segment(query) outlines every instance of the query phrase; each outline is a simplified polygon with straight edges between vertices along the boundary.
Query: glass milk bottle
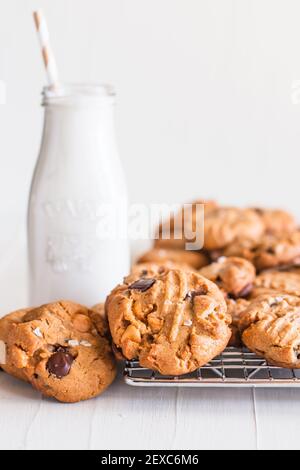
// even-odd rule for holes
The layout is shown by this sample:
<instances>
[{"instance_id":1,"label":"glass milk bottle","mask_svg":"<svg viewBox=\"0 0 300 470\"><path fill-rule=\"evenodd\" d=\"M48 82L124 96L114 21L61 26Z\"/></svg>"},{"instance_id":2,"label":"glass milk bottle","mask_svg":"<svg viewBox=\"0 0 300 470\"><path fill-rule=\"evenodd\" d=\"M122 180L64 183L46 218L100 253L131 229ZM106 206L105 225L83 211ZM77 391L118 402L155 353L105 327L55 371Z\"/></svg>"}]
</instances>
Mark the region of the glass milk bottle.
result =
<instances>
[{"instance_id":1,"label":"glass milk bottle","mask_svg":"<svg viewBox=\"0 0 300 470\"><path fill-rule=\"evenodd\" d=\"M45 110L44 128L40 152L32 183L28 214L28 233L30 284L30 305L36 305L60 299L72 300L89 306L104 301L111 289L119 283L129 270L129 245L127 237L127 192L116 144L114 128L114 95L108 86L84 86L64 86L55 94L46 88L43 94L43 103Z\"/></svg>"}]
</instances>

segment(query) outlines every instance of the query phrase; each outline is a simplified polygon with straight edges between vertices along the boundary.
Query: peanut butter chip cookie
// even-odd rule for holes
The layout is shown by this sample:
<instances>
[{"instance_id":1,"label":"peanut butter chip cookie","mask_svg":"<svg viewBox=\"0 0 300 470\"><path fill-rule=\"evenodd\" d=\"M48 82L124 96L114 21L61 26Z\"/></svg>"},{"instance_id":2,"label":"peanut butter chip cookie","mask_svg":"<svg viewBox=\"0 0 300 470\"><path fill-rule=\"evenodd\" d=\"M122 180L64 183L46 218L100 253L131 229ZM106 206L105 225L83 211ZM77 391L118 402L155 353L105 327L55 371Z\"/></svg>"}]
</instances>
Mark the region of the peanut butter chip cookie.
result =
<instances>
[{"instance_id":1,"label":"peanut butter chip cookie","mask_svg":"<svg viewBox=\"0 0 300 470\"><path fill-rule=\"evenodd\" d=\"M6 340L9 334L11 328L14 323L18 323L23 316L27 313L28 309L23 309L12 313L0 319L0 342L2 354L0 356L0 367L11 375L17 378L22 380L27 381L27 378L23 369L15 366L10 360L8 363L8 349L6 344ZM39 333L38 329L35 333Z\"/></svg>"},{"instance_id":2,"label":"peanut butter chip cookie","mask_svg":"<svg viewBox=\"0 0 300 470\"><path fill-rule=\"evenodd\" d=\"M217 286L197 273L179 270L171 270L166 273L150 278L137 280L132 284L124 284L115 288L107 299L106 308L113 340L117 348L121 349L124 356L129 359L139 359L141 365L167 375L178 375L191 372L206 363L221 352L226 346L231 335L229 324L231 319L228 314L224 298Z\"/></svg>"},{"instance_id":3,"label":"peanut butter chip cookie","mask_svg":"<svg viewBox=\"0 0 300 470\"><path fill-rule=\"evenodd\" d=\"M264 293L281 292L287 294L300 296L300 274L295 273L291 272L275 271L265 271L255 278L253 293L251 293L251 297L258 297L259 294Z\"/></svg>"},{"instance_id":4,"label":"peanut butter chip cookie","mask_svg":"<svg viewBox=\"0 0 300 470\"><path fill-rule=\"evenodd\" d=\"M163 222L158 229L157 239L155 241L155 247L163 249L179 249L184 250L187 242L194 242L195 238L194 234L199 230L199 231L203 230L203 217L199 217L198 206L202 206L204 210L204 216L219 205L214 201L208 200L197 200L185 206L173 217Z\"/></svg>"},{"instance_id":5,"label":"peanut butter chip cookie","mask_svg":"<svg viewBox=\"0 0 300 470\"><path fill-rule=\"evenodd\" d=\"M227 294L235 298L248 296L252 289L255 276L255 269L252 263L244 259L236 257L220 257L218 261L203 268L199 271L201 275L216 283L220 288L223 291Z\"/></svg>"},{"instance_id":6,"label":"peanut butter chip cookie","mask_svg":"<svg viewBox=\"0 0 300 470\"><path fill-rule=\"evenodd\" d=\"M249 306L243 313L239 323L239 327L242 332L242 340L247 347L258 355L265 358L268 362L279 367L292 368L300 368L300 301L299 297L282 294L274 295L263 295L252 301Z\"/></svg>"},{"instance_id":7,"label":"peanut butter chip cookie","mask_svg":"<svg viewBox=\"0 0 300 470\"><path fill-rule=\"evenodd\" d=\"M155 249L150 250L143 255L138 259L138 263L146 263L150 262L153 263L162 264L165 262L170 262L184 265L184 266L188 265L195 269L199 269L209 263L209 260L206 254L199 252L179 250L161 249L153 248Z\"/></svg>"},{"instance_id":8,"label":"peanut butter chip cookie","mask_svg":"<svg viewBox=\"0 0 300 470\"><path fill-rule=\"evenodd\" d=\"M1 367L7 372L29 382L46 396L53 397L62 402L75 402L96 396L103 392L114 380L116 373L116 369L108 336L108 328L103 314L97 310L89 309L73 303L63 301L50 304L31 310L14 312L0 320L0 340L5 344L6 350L5 361L2 357Z\"/></svg>"},{"instance_id":9,"label":"peanut butter chip cookie","mask_svg":"<svg viewBox=\"0 0 300 470\"><path fill-rule=\"evenodd\" d=\"M150 263L152 262L136 264L132 266L130 274L126 278L125 276L124 282L128 284L133 282L138 279L143 278L151 278L156 276L161 275L171 270L177 269L198 272L190 266L182 263L175 263L168 261L161 263Z\"/></svg>"},{"instance_id":10,"label":"peanut butter chip cookie","mask_svg":"<svg viewBox=\"0 0 300 470\"><path fill-rule=\"evenodd\" d=\"M287 234L291 233L295 231L297 227L296 221L293 215L285 211L276 209L270 209L256 208L254 209L261 218L265 229L265 233L269 235L282 236L283 234Z\"/></svg>"},{"instance_id":11,"label":"peanut butter chip cookie","mask_svg":"<svg viewBox=\"0 0 300 470\"><path fill-rule=\"evenodd\" d=\"M244 238L255 241L259 240L264 232L264 225L259 215L253 209L245 209L225 207L221 207L210 211L205 215L204 236L204 248L208 250L217 250L225 247L232 243L235 239Z\"/></svg>"},{"instance_id":12,"label":"peanut butter chip cookie","mask_svg":"<svg viewBox=\"0 0 300 470\"><path fill-rule=\"evenodd\" d=\"M245 258L253 262L258 270L262 270L272 268L276 268L285 265L298 264L300 260L300 231L296 231L291 234L279 237L271 236L265 236L257 243L246 239L235 242L224 251L225 256L237 256Z\"/></svg>"}]
</instances>

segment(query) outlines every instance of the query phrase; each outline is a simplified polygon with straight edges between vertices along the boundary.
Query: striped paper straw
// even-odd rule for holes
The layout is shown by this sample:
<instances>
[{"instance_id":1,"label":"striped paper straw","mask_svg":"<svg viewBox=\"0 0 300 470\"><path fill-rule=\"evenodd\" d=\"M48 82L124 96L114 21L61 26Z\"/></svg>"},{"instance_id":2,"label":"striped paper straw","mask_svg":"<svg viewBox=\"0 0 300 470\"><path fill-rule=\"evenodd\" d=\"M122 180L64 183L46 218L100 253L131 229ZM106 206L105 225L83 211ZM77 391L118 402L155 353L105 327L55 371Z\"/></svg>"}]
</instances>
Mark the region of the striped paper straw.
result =
<instances>
[{"instance_id":1,"label":"striped paper straw","mask_svg":"<svg viewBox=\"0 0 300 470\"><path fill-rule=\"evenodd\" d=\"M55 59L50 43L49 34L46 21L44 16L41 11L34 11L33 14L34 19L42 52L43 61L45 66L48 82L49 87L53 89L57 89L59 81L58 80L58 75L56 63Z\"/></svg>"}]
</instances>

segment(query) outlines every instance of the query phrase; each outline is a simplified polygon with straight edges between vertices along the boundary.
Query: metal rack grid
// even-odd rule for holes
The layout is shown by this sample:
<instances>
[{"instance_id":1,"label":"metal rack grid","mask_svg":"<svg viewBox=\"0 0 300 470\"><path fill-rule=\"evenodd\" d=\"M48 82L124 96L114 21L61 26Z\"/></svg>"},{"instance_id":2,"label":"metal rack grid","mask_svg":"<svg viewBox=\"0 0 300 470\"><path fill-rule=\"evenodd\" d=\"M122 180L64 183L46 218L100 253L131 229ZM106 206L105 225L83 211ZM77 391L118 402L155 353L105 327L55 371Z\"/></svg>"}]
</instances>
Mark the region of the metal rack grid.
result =
<instances>
[{"instance_id":1,"label":"metal rack grid","mask_svg":"<svg viewBox=\"0 0 300 470\"><path fill-rule=\"evenodd\" d=\"M286 387L300 387L300 370L290 369L285 369L269 365L264 359L260 358L245 348L227 348L222 354L214 359L209 363L190 374L179 376L164 376L149 369L143 368L139 365L138 361L127 361L125 366L124 375L124 379L127 384L133 386L140 386L144 387L148 386L170 387L174 386L185 387Z\"/></svg>"}]
</instances>

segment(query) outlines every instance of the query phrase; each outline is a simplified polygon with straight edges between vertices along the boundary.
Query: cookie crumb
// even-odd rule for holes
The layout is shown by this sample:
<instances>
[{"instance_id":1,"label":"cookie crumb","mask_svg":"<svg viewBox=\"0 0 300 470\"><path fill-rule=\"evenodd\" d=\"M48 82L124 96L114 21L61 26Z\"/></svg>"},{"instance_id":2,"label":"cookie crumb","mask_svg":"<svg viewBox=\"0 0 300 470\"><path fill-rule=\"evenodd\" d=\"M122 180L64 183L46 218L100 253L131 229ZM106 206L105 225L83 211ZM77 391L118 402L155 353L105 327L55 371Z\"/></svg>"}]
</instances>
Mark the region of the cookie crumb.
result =
<instances>
[{"instance_id":1,"label":"cookie crumb","mask_svg":"<svg viewBox=\"0 0 300 470\"><path fill-rule=\"evenodd\" d=\"M34 335L40 338L43 338L43 335L41 331L40 332L40 328L37 327L37 329L36 327L34 331L33 329L33 333L36 334Z\"/></svg>"}]
</instances>

